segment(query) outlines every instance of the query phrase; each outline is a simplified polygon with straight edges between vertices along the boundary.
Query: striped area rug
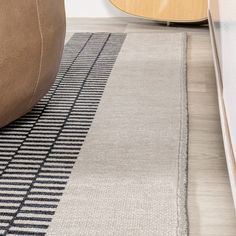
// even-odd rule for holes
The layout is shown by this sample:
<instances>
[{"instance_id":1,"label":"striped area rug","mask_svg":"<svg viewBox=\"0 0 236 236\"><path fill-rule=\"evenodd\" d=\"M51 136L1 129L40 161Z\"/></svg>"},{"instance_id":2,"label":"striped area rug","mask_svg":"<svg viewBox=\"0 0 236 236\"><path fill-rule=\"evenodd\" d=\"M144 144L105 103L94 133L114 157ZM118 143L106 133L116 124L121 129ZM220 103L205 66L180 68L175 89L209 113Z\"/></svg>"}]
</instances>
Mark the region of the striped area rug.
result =
<instances>
[{"instance_id":1,"label":"striped area rug","mask_svg":"<svg viewBox=\"0 0 236 236\"><path fill-rule=\"evenodd\" d=\"M59 73L54 84L48 93L34 108L30 113L6 127L0 130L0 235L44 235L51 221L64 190L74 164L79 154L82 145L89 130L94 117L109 76L123 42L125 38L125 34L93 33L79 33L74 35L65 48Z\"/></svg>"},{"instance_id":2,"label":"striped area rug","mask_svg":"<svg viewBox=\"0 0 236 236\"><path fill-rule=\"evenodd\" d=\"M58 75L54 84L46 96L25 116L0 130L0 235L53 236L188 236L187 199L187 144L188 140L186 70L186 35L182 33L168 33L75 33L66 46Z\"/></svg>"}]
</instances>

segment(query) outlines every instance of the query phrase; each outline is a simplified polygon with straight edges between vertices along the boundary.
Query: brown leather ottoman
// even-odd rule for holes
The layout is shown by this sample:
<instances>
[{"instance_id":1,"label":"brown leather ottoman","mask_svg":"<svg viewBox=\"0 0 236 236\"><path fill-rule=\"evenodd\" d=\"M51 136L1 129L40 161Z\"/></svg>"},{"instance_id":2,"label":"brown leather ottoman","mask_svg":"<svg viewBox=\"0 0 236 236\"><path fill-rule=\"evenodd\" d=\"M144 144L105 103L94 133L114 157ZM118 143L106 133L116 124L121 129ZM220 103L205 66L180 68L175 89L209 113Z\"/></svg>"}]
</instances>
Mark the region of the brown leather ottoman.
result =
<instances>
[{"instance_id":1,"label":"brown leather ottoman","mask_svg":"<svg viewBox=\"0 0 236 236\"><path fill-rule=\"evenodd\" d=\"M45 95L54 81L58 71L64 45L65 31L65 17L64 0L1 0L0 3L0 90L0 127L5 125L16 119L31 110L37 101Z\"/></svg>"}]
</instances>

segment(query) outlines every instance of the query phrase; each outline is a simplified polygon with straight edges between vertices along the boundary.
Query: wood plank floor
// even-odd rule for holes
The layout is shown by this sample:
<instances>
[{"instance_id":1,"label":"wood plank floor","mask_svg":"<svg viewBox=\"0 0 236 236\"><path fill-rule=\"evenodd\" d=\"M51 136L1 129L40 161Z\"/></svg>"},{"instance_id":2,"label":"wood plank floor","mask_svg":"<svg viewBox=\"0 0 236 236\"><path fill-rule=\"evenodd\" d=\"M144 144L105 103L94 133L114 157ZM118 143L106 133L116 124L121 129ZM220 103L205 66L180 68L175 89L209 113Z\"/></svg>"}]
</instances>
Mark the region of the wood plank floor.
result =
<instances>
[{"instance_id":1,"label":"wood plank floor","mask_svg":"<svg viewBox=\"0 0 236 236\"><path fill-rule=\"evenodd\" d=\"M236 236L236 220L225 159L218 108L215 78L208 26L196 27L177 26L167 27L152 21L148 21L136 18L126 17L128 18L79 18L81 19L71 18L67 20L67 40L76 32L138 32L179 31L188 33L188 85L189 107L189 190L188 203L190 227L190 236Z\"/></svg>"}]
</instances>

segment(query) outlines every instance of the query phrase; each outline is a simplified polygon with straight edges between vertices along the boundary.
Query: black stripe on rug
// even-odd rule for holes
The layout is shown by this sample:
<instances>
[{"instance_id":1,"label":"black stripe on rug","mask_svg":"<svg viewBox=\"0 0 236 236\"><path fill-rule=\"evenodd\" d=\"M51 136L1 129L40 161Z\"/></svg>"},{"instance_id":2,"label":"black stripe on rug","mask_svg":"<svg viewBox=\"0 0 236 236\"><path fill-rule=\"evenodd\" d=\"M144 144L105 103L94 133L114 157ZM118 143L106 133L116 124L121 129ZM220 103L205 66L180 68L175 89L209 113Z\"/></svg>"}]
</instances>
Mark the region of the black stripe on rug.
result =
<instances>
[{"instance_id":1,"label":"black stripe on rug","mask_svg":"<svg viewBox=\"0 0 236 236\"><path fill-rule=\"evenodd\" d=\"M126 35L122 34L96 33L75 33L66 46L63 56L59 73L54 84L46 96L35 106L31 112L8 126L0 130L0 235L44 235L54 214L64 190L74 165L93 120L110 74Z\"/></svg>"}]
</instances>

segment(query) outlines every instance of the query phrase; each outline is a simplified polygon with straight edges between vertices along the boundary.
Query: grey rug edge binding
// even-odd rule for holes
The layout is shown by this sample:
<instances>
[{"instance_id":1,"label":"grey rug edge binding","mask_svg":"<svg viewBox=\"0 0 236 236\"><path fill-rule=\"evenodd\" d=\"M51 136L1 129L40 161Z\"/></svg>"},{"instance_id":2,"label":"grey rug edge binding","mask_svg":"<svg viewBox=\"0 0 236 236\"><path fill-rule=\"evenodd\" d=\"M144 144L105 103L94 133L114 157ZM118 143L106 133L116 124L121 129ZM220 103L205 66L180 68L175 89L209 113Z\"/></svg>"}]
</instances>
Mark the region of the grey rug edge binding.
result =
<instances>
[{"instance_id":1,"label":"grey rug edge binding","mask_svg":"<svg viewBox=\"0 0 236 236\"><path fill-rule=\"evenodd\" d=\"M189 126L188 103L187 79L187 46L188 38L187 33L181 33L182 37L182 49L181 47L182 55L182 63L181 72L185 78L180 81L181 97L181 122L180 126L181 128L180 132L179 159L178 168L179 172L178 187L178 191L177 195L178 201L178 223L177 236L189 236L189 229L188 206L188 152L189 130Z\"/></svg>"}]
</instances>

